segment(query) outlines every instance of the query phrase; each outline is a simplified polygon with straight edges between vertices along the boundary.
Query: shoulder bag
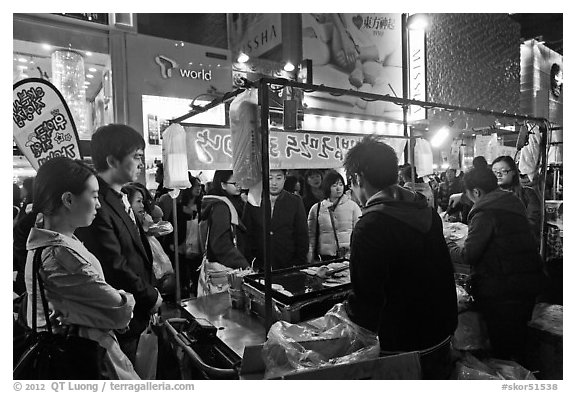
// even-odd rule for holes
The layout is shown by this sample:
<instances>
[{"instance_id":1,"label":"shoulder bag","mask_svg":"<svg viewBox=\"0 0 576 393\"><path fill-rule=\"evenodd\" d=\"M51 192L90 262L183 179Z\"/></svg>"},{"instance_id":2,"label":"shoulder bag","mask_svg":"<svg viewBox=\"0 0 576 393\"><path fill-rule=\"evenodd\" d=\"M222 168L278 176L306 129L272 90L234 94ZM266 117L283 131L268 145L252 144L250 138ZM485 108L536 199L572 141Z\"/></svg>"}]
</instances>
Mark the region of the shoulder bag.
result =
<instances>
[{"instance_id":1,"label":"shoulder bag","mask_svg":"<svg viewBox=\"0 0 576 393\"><path fill-rule=\"evenodd\" d=\"M227 291L229 287L228 277L228 273L234 270L217 262L210 262L208 258L208 247L210 232L210 219L208 219L207 226L207 233L204 245L203 257L202 262L199 268L200 272L198 283L197 297L207 296L208 295ZM235 238L233 229L231 226L234 246L236 246L236 238Z\"/></svg>"},{"instance_id":2,"label":"shoulder bag","mask_svg":"<svg viewBox=\"0 0 576 393\"><path fill-rule=\"evenodd\" d=\"M49 317L48 304L45 296L43 282L40 276L39 271L42 249L36 249L33 259L32 280L33 286L32 303L32 328L28 335L26 349L14 367L13 372L13 380L57 380L98 379L102 377L103 360L106 350L100 346L98 342L69 333L63 334L57 334L53 332ZM47 330L38 332L37 323L37 281L43 307Z\"/></svg>"}]
</instances>

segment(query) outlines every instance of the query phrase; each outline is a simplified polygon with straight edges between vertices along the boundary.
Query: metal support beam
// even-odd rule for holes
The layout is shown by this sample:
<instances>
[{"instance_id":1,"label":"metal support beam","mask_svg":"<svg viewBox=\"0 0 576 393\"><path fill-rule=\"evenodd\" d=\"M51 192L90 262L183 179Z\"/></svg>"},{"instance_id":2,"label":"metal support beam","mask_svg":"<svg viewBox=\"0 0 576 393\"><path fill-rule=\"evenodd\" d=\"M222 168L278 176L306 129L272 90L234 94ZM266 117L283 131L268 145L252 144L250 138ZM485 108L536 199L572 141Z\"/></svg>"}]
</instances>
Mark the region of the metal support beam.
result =
<instances>
[{"instance_id":1,"label":"metal support beam","mask_svg":"<svg viewBox=\"0 0 576 393\"><path fill-rule=\"evenodd\" d=\"M263 218L263 229L262 240L264 248L263 258L265 285L265 325L267 333L274 321L272 303L272 274L271 257L270 231L271 211L270 195L269 186L269 129L268 125L269 117L269 94L268 85L265 81L260 81L258 93L259 93L260 116L261 138L262 174L262 195L261 202Z\"/></svg>"}]
</instances>

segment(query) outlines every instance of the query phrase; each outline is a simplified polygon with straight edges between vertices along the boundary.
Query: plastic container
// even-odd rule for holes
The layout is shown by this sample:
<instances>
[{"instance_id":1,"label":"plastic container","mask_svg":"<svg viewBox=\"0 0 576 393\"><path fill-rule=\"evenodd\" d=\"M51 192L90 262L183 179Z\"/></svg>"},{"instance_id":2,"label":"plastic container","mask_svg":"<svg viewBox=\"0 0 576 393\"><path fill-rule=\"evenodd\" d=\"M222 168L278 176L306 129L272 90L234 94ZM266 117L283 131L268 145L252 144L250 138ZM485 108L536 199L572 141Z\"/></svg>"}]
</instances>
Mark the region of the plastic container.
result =
<instances>
[{"instance_id":1,"label":"plastic container","mask_svg":"<svg viewBox=\"0 0 576 393\"><path fill-rule=\"evenodd\" d=\"M241 289L237 289L229 288L228 291L232 308L244 310L246 306L246 296L243 290Z\"/></svg>"}]
</instances>

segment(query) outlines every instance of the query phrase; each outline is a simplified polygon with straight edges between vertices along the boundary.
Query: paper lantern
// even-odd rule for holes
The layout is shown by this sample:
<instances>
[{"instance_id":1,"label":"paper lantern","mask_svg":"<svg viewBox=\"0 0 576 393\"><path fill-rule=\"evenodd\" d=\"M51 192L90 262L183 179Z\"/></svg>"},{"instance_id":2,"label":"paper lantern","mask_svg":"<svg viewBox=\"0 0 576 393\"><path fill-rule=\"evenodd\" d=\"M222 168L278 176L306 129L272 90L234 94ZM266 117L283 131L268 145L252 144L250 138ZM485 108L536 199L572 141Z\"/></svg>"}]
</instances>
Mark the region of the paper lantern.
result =
<instances>
[{"instance_id":1,"label":"paper lantern","mask_svg":"<svg viewBox=\"0 0 576 393\"><path fill-rule=\"evenodd\" d=\"M187 154L186 133L183 127L178 124L171 124L165 131L163 135L162 151L164 168L164 187L172 189L183 189L191 187L188 175L188 161Z\"/></svg>"},{"instance_id":2,"label":"paper lantern","mask_svg":"<svg viewBox=\"0 0 576 393\"><path fill-rule=\"evenodd\" d=\"M69 107L77 129L78 135L80 139L90 139L91 136L87 127L87 108L86 97L84 61L83 57L80 53L70 50L56 50L51 54L52 78L52 82L62 95Z\"/></svg>"}]
</instances>

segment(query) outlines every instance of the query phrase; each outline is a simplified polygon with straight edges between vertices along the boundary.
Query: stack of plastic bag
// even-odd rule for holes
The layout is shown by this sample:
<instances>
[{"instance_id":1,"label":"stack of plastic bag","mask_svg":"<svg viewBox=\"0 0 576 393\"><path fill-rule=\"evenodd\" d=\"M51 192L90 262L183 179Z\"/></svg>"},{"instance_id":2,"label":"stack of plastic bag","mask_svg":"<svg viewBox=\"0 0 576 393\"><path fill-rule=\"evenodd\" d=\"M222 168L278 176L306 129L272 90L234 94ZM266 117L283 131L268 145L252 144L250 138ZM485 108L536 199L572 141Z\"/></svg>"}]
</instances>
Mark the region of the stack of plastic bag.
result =
<instances>
[{"instance_id":1,"label":"stack of plastic bag","mask_svg":"<svg viewBox=\"0 0 576 393\"><path fill-rule=\"evenodd\" d=\"M342 304L336 304L325 316L297 324L293 324L283 321L278 321L271 327L262 351L262 356L266 366L265 378L276 378L297 371L306 370L331 365L343 364L356 361L374 359L378 357L380 351L378 338L376 334L357 325L350 320Z\"/></svg>"},{"instance_id":2,"label":"stack of plastic bag","mask_svg":"<svg viewBox=\"0 0 576 393\"><path fill-rule=\"evenodd\" d=\"M229 113L232 143L233 161L233 170L235 175L240 181L243 188L251 189L261 182L262 161L261 154L261 137L258 114L258 93L257 89L249 89L236 97L231 104Z\"/></svg>"}]
</instances>

